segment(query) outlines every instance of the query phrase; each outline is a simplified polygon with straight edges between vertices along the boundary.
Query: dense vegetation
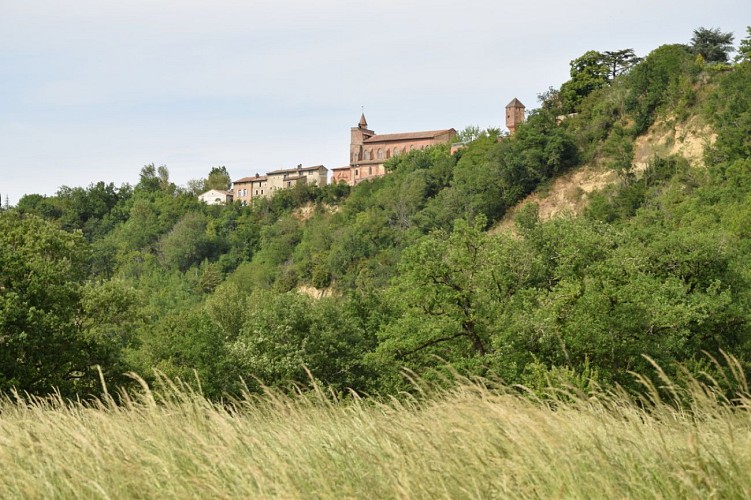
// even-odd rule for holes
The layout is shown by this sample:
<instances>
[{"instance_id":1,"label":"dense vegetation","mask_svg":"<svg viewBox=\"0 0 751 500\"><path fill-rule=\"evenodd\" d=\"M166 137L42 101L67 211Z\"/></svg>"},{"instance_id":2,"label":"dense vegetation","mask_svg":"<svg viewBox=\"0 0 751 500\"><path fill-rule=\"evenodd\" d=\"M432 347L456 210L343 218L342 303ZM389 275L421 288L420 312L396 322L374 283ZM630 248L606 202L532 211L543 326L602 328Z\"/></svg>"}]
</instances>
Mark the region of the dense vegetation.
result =
<instances>
[{"instance_id":1,"label":"dense vegetation","mask_svg":"<svg viewBox=\"0 0 751 500\"><path fill-rule=\"evenodd\" d=\"M392 394L414 390L404 369L432 381L446 380L447 369L468 376L492 377L538 389L553 381L584 387L596 383L639 390L629 372L648 370L647 354L670 372L678 362L697 375L717 372L704 353L720 358L723 352L751 360L751 141L751 68L744 39L736 65L710 51L713 33L697 32L693 45L663 45L640 60L630 51L590 52L572 62L572 78L558 90L551 89L513 137L498 138L499 131L476 133L466 148L452 155L445 145L394 157L387 165L392 174L357 186L298 186L250 206L207 207L197 201L194 190L227 184L227 170L220 166L186 190L170 182L167 167L145 166L136 186L97 183L85 188L62 187L54 197L28 195L0 214L0 392L15 388L34 394L84 395L100 391L98 365L111 387L131 383L123 374L132 370L151 380L156 370L200 386L205 396L215 399L266 386L285 388L319 383L338 392ZM486 232L525 196L585 161L616 170L622 181L594 195L584 217L541 221L533 204L518 212L514 234ZM682 157L655 156L644 173L633 172L634 140L658 120L679 123L689 118L701 119L718 134L701 167L689 165ZM304 287L331 292L319 299L297 292Z\"/></svg>"}]
</instances>

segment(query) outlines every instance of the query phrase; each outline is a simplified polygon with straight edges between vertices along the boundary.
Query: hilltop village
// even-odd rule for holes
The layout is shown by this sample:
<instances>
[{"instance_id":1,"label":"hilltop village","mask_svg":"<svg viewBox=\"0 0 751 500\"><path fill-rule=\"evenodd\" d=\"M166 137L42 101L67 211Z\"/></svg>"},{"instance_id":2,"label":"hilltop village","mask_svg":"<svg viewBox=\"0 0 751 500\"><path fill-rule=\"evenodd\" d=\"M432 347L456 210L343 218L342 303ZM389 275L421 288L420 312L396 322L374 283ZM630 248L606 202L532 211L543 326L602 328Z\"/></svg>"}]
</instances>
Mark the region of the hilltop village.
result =
<instances>
[{"instance_id":1,"label":"hilltop village","mask_svg":"<svg viewBox=\"0 0 751 500\"><path fill-rule=\"evenodd\" d=\"M363 112L357 126L351 128L349 156L349 165L332 169L331 182L352 185L386 175L385 162L394 156L443 143L451 143L453 152L461 148L463 143L453 143L458 132L453 128L428 131L379 134L368 128L368 124ZM237 202L248 206L254 199L270 197L280 190L291 188L300 183L315 184L321 186L328 184L328 170L324 165L306 166L300 164L296 167L271 171L263 175L257 174L234 180L230 191L211 190L199 195L199 199L208 204L223 204ZM525 118L525 106L515 97L506 107L506 127L512 135L516 128Z\"/></svg>"}]
</instances>

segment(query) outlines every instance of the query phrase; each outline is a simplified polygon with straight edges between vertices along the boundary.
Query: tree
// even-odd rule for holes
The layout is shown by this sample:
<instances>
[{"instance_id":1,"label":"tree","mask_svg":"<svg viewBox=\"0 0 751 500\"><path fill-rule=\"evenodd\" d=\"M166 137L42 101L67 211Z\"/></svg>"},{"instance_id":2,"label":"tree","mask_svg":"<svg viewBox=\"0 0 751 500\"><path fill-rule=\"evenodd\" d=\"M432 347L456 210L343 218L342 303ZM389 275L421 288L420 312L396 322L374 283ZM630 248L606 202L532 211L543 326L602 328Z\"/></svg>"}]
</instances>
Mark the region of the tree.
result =
<instances>
[{"instance_id":1,"label":"tree","mask_svg":"<svg viewBox=\"0 0 751 500\"><path fill-rule=\"evenodd\" d=\"M623 50L611 51L605 51L603 54L603 62L609 67L609 77L612 82L617 76L622 74L641 61L641 58L637 57L633 49L621 49Z\"/></svg>"},{"instance_id":2,"label":"tree","mask_svg":"<svg viewBox=\"0 0 751 500\"><path fill-rule=\"evenodd\" d=\"M230 189L231 185L231 178L225 166L213 167L208 175L205 186L207 190L215 189L225 191Z\"/></svg>"},{"instance_id":3,"label":"tree","mask_svg":"<svg viewBox=\"0 0 751 500\"><path fill-rule=\"evenodd\" d=\"M747 37L742 40L739 45L738 51L738 55L736 60L740 62L747 62L751 61L751 25L747 29Z\"/></svg>"},{"instance_id":4,"label":"tree","mask_svg":"<svg viewBox=\"0 0 751 500\"><path fill-rule=\"evenodd\" d=\"M570 73L571 79L562 85L560 94L563 100L565 112L575 112L581 100L595 90L606 86L609 82L610 68L603 54L594 50L590 50L578 58L570 61Z\"/></svg>"},{"instance_id":5,"label":"tree","mask_svg":"<svg viewBox=\"0 0 751 500\"><path fill-rule=\"evenodd\" d=\"M712 62L727 63L729 54L734 50L732 45L734 37L732 33L722 33L719 28L708 28L700 27L694 30L694 34L691 40L691 48L693 53L698 56L700 55L706 62Z\"/></svg>"},{"instance_id":6,"label":"tree","mask_svg":"<svg viewBox=\"0 0 751 500\"><path fill-rule=\"evenodd\" d=\"M45 394L57 389L65 396L92 390L97 384L92 365L98 360L97 343L82 332L76 315L79 308L88 254L88 247L81 233L68 233L33 215L23 215L13 211L0 213L0 393L14 388L36 394Z\"/></svg>"},{"instance_id":7,"label":"tree","mask_svg":"<svg viewBox=\"0 0 751 500\"><path fill-rule=\"evenodd\" d=\"M447 362L456 362L488 354L492 350L488 336L488 295L487 266L480 265L488 258L489 238L484 229L486 219L479 217L473 226L462 220L457 220L453 232L435 231L404 251L398 274L391 289L386 292L395 313L394 318L380 333L382 341L374 358L389 364L391 360L416 370L436 364L436 355Z\"/></svg>"},{"instance_id":8,"label":"tree","mask_svg":"<svg viewBox=\"0 0 751 500\"><path fill-rule=\"evenodd\" d=\"M188 212L178 221L172 229L159 240L158 249L160 261L167 267L184 271L206 259L214 257L218 249L218 241L207 233L208 218L202 214L195 212Z\"/></svg>"}]
</instances>

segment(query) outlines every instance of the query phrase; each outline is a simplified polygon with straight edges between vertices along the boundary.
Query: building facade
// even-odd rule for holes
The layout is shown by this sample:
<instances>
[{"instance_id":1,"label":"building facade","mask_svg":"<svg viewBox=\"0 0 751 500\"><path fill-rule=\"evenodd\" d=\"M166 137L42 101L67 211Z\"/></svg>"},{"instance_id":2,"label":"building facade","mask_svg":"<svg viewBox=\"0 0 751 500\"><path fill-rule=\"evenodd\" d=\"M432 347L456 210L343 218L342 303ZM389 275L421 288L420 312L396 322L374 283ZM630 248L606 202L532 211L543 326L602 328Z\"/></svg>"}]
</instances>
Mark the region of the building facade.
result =
<instances>
[{"instance_id":1,"label":"building facade","mask_svg":"<svg viewBox=\"0 0 751 500\"><path fill-rule=\"evenodd\" d=\"M321 165L308 167L304 167L300 164L296 168L276 170L267 173L269 193L272 194L276 191L293 187L299 183L312 184L322 186L327 185L327 177L328 169Z\"/></svg>"},{"instance_id":2,"label":"building facade","mask_svg":"<svg viewBox=\"0 0 751 500\"><path fill-rule=\"evenodd\" d=\"M233 199L245 206L249 205L252 199L252 180L259 176L256 173L256 177L245 177L232 182Z\"/></svg>"},{"instance_id":3,"label":"building facade","mask_svg":"<svg viewBox=\"0 0 751 500\"><path fill-rule=\"evenodd\" d=\"M332 182L344 182L351 185L370 179L385 175L384 163L394 156L441 143L449 143L456 136L456 132L453 128L440 130L389 134L377 134L368 128L367 122L363 113L357 126L351 128L351 137L349 157L350 165L333 169Z\"/></svg>"},{"instance_id":4,"label":"building facade","mask_svg":"<svg viewBox=\"0 0 751 500\"><path fill-rule=\"evenodd\" d=\"M233 195L232 192L225 191L213 189L203 193L198 196L199 200L209 205L222 205L232 203L233 199Z\"/></svg>"},{"instance_id":5,"label":"building facade","mask_svg":"<svg viewBox=\"0 0 751 500\"><path fill-rule=\"evenodd\" d=\"M322 165L307 167L299 165L295 168L277 170L269 172L265 176L257 175L239 179L233 182L232 191L236 200L247 206L255 199L269 197L279 190L293 187L299 183L312 184L323 186L327 184L327 177L328 169Z\"/></svg>"}]
</instances>

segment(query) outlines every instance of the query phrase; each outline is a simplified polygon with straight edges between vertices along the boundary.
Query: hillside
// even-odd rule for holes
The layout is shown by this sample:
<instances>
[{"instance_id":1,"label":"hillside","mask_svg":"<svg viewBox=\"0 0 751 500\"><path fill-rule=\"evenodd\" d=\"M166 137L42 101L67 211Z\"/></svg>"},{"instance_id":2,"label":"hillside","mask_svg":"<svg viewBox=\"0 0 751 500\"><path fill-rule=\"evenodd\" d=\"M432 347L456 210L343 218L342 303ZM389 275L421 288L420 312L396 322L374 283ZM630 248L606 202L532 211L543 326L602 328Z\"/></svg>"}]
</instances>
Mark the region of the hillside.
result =
<instances>
[{"instance_id":1,"label":"hillside","mask_svg":"<svg viewBox=\"0 0 751 500\"><path fill-rule=\"evenodd\" d=\"M532 193L507 212L491 231L502 231L512 229L517 212L527 205L533 203L539 207L539 216L541 220L547 220L559 216L582 215L587 206L590 195L607 187L617 184L620 180L615 171L595 160L576 168L555 178ZM638 176L643 174L650 159L658 157L678 156L684 158L693 168L703 168L705 150L714 144L716 137L711 126L700 117L695 115L678 123L674 117L667 117L654 122L646 132L635 139L634 146L633 172Z\"/></svg>"},{"instance_id":2,"label":"hillside","mask_svg":"<svg viewBox=\"0 0 751 500\"><path fill-rule=\"evenodd\" d=\"M212 400L275 389L295 392L323 385L336 394L406 395L417 390L410 377L449 387L457 375L501 380L538 391L552 384L644 391L632 373L653 373L652 359L670 376L686 371L700 378L718 373L726 352L739 358L743 372L751 371L751 234L751 142L751 64L710 62L685 45L664 45L640 60L627 50L611 55L591 51L572 62L571 80L543 95L540 106L508 137L495 130L469 134L467 147L451 155L447 143L393 157L385 164L390 174L352 187L299 185L248 205L206 206L190 190L171 183L167 167L144 166L136 186L97 183L84 188L63 187L54 197L27 195L14 208L0 212L0 392L21 389L40 396L54 391L73 397L101 392L100 373L111 389L132 387L131 370L154 382L162 375L183 380ZM512 226L515 234L487 229ZM569 211L576 217L555 217Z\"/></svg>"}]
</instances>

